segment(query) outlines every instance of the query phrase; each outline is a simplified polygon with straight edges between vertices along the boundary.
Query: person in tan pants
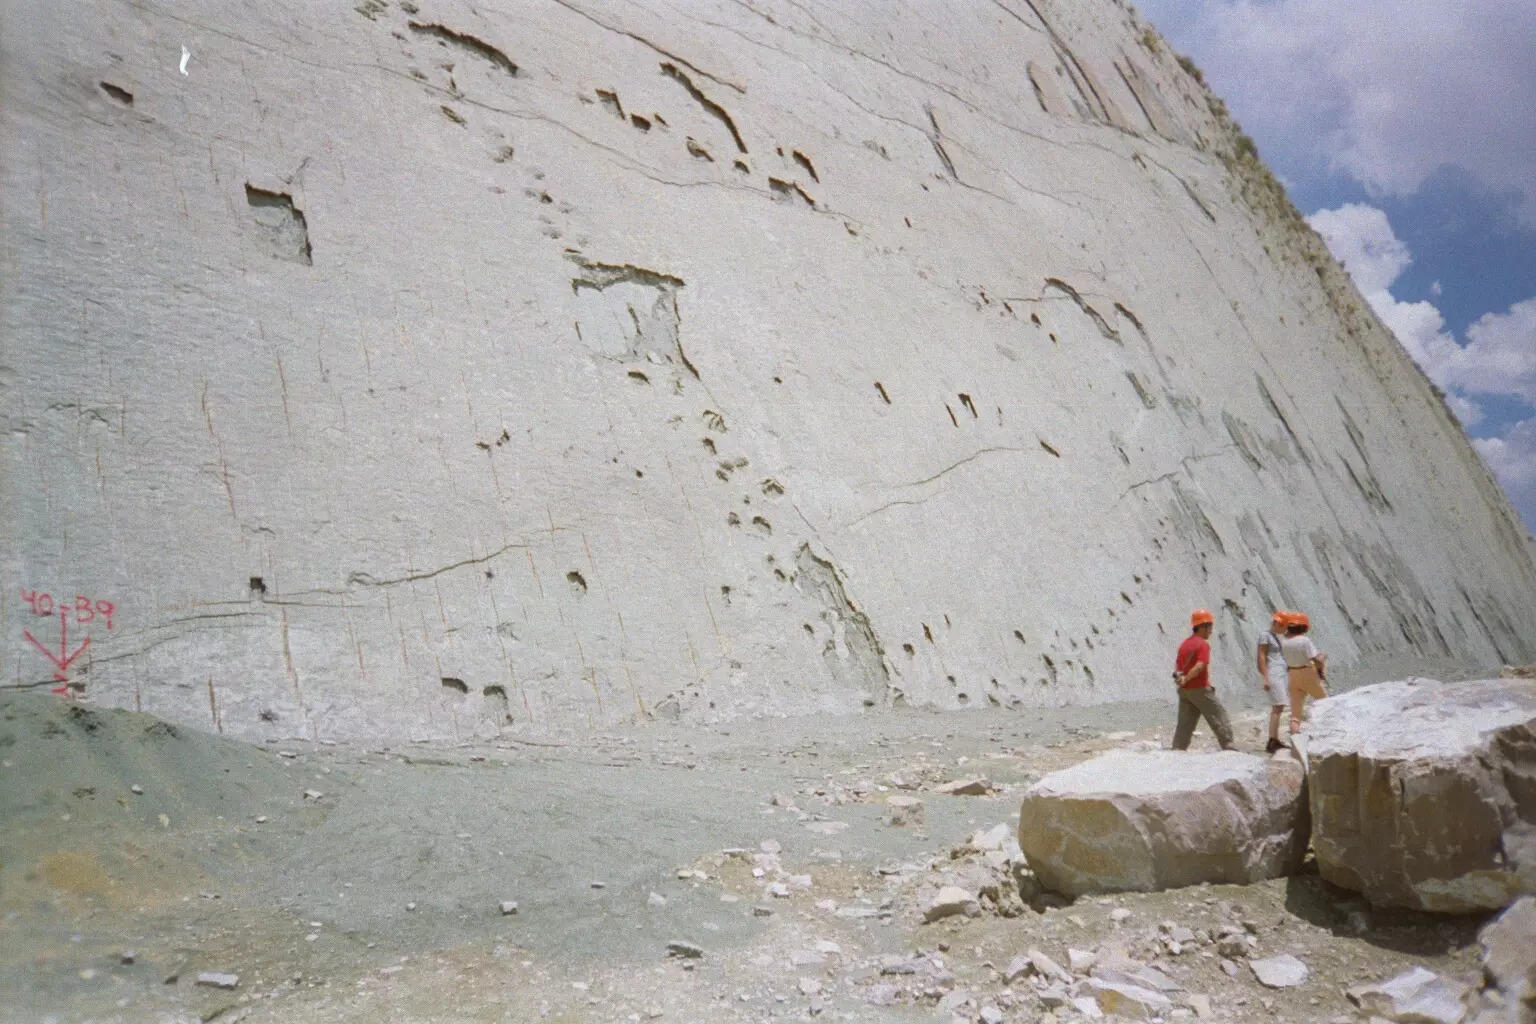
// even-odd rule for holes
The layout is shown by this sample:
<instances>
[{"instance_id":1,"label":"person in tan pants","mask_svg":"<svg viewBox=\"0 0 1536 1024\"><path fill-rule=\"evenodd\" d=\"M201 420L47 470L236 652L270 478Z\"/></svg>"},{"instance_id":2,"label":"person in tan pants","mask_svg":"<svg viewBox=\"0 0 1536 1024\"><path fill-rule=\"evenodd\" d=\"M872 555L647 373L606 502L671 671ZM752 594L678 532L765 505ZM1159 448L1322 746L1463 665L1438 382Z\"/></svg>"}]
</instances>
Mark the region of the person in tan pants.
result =
<instances>
[{"instance_id":1,"label":"person in tan pants","mask_svg":"<svg viewBox=\"0 0 1536 1024\"><path fill-rule=\"evenodd\" d=\"M1289 731L1293 736L1300 732L1307 697L1322 699L1328 696L1326 688L1326 655L1319 651L1308 635L1309 619L1304 613L1296 612L1292 617L1280 646L1288 668L1289 681L1290 715Z\"/></svg>"}]
</instances>

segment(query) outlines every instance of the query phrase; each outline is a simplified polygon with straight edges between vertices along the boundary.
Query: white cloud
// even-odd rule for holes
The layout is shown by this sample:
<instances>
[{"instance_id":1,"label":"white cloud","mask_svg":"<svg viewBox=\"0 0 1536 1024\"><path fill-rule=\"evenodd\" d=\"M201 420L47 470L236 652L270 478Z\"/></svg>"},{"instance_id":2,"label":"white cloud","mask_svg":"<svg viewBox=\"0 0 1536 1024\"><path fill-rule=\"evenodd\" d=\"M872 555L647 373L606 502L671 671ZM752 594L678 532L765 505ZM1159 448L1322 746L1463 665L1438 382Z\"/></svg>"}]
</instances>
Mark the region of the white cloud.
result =
<instances>
[{"instance_id":1,"label":"white cloud","mask_svg":"<svg viewBox=\"0 0 1536 1024\"><path fill-rule=\"evenodd\" d=\"M1515 424L1503 437L1476 439L1473 444L1491 468L1506 484L1528 487L1536 484L1536 419L1528 419Z\"/></svg>"},{"instance_id":2,"label":"white cloud","mask_svg":"<svg viewBox=\"0 0 1536 1024\"><path fill-rule=\"evenodd\" d=\"M1536 407L1536 297L1513 304L1506 313L1486 313L1467 329L1465 345L1448 332L1439 309L1429 301L1403 302L1391 295L1391 286L1413 261L1407 246L1397 238L1384 212L1364 204L1347 204L1336 209L1319 211L1307 219L1349 271L1368 303L1426 373L1447 392L1447 403L1466 428L1476 427L1483 423L1484 411L1476 396L1506 396ZM1528 523L1536 524L1536 417L1509 425L1497 434L1472 441Z\"/></svg>"},{"instance_id":3,"label":"white cloud","mask_svg":"<svg viewBox=\"0 0 1536 1024\"><path fill-rule=\"evenodd\" d=\"M1462 349L1445 329L1444 319L1436 306L1427 301L1401 302L1392 295L1389 288L1413 261L1406 244L1397 238L1384 211L1369 205L1350 203L1333 210L1318 211L1307 219L1335 257L1343 264L1370 305L1416 361L1442 387L1449 386L1447 371L1462 355ZM1469 411L1477 419L1474 405L1462 396L1458 415Z\"/></svg>"},{"instance_id":4,"label":"white cloud","mask_svg":"<svg viewBox=\"0 0 1536 1024\"><path fill-rule=\"evenodd\" d=\"M1450 368L1458 359L1462 350L1451 335L1444 330L1444 319L1438 308L1428 301L1400 302L1385 289L1366 294L1367 300L1388 328L1393 332L1415 360L1442 388L1453 384Z\"/></svg>"},{"instance_id":5,"label":"white cloud","mask_svg":"<svg viewBox=\"0 0 1536 1024\"><path fill-rule=\"evenodd\" d=\"M1456 354L1448 372L1453 383L1468 390L1518 397L1536 405L1536 297L1515 304L1504 314L1486 313L1467 329L1467 345Z\"/></svg>"},{"instance_id":6,"label":"white cloud","mask_svg":"<svg viewBox=\"0 0 1536 1024\"><path fill-rule=\"evenodd\" d=\"M1472 443L1528 524L1536 522L1536 419L1527 419L1512 426L1502 436L1477 439Z\"/></svg>"},{"instance_id":7,"label":"white cloud","mask_svg":"<svg viewBox=\"0 0 1536 1024\"><path fill-rule=\"evenodd\" d=\"M1347 172L1376 193L1410 195L1442 165L1459 166L1493 191L1522 193L1522 219L1536 225L1536 196L1530 169L1536 162L1536 67L1530 44L1536 37L1536 4L1525 0L1238 0L1141 0L1139 5L1179 48L1193 52L1215 90L1226 98L1249 132L1280 151L1306 155L1312 164Z\"/></svg>"},{"instance_id":8,"label":"white cloud","mask_svg":"<svg viewBox=\"0 0 1536 1024\"><path fill-rule=\"evenodd\" d=\"M1385 291L1413 261L1407 247L1395 234L1384 211L1366 204L1350 203L1333 210L1317 211L1308 221L1328 243L1331 252L1348 270L1362 293Z\"/></svg>"},{"instance_id":9,"label":"white cloud","mask_svg":"<svg viewBox=\"0 0 1536 1024\"><path fill-rule=\"evenodd\" d=\"M1466 429L1470 430L1480 425L1485 417L1482 407L1476 402L1456 392L1445 392L1446 401L1452 412Z\"/></svg>"}]
</instances>

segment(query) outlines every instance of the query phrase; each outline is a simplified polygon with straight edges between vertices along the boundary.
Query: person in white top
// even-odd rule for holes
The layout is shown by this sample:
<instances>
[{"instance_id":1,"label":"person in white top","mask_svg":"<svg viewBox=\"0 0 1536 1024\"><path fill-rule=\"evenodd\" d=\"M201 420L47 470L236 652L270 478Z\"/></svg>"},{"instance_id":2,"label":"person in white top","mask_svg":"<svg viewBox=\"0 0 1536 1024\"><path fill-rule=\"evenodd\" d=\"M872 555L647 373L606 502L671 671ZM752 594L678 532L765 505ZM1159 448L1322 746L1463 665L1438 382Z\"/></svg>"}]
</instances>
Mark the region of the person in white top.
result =
<instances>
[{"instance_id":1,"label":"person in white top","mask_svg":"<svg viewBox=\"0 0 1536 1024\"><path fill-rule=\"evenodd\" d=\"M1293 736L1299 732L1307 697L1318 699L1327 698L1326 681L1326 655L1319 651L1307 633L1309 628L1309 618L1303 613L1294 613L1281 642L1281 651L1288 668L1290 707L1290 732Z\"/></svg>"},{"instance_id":2,"label":"person in white top","mask_svg":"<svg viewBox=\"0 0 1536 1024\"><path fill-rule=\"evenodd\" d=\"M1270 628L1257 636L1257 667L1261 685L1270 701L1269 737L1266 749L1269 754L1281 750L1284 745L1279 738L1280 721L1287 703L1289 688L1288 667L1281 649L1282 638L1290 619L1290 612L1276 610Z\"/></svg>"}]
</instances>

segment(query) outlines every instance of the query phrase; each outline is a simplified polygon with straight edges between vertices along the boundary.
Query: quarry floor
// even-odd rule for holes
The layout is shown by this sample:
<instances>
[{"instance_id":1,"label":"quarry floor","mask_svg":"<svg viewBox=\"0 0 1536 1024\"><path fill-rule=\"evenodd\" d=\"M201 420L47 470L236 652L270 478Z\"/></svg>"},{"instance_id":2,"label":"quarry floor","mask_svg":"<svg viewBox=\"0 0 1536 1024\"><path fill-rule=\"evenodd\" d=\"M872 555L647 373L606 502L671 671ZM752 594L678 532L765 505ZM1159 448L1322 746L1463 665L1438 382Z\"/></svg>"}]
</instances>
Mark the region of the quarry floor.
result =
<instances>
[{"instance_id":1,"label":"quarry floor","mask_svg":"<svg viewBox=\"0 0 1536 1024\"><path fill-rule=\"evenodd\" d=\"M587 1021L971 1021L987 1006L1009 1021L1081 1019L1070 1011L1049 1018L1027 983L1002 980L1008 962L1032 947L1065 964L1068 948L1115 951L1163 970L1183 987L1173 1000L1209 996L1213 1021L1353 1020L1342 988L1418 965L1470 981L1477 973L1476 920L1378 913L1311 874L1247 887L1220 886L1079 900L1069 905L987 904L982 915L922 923L922 902L956 871L979 875L967 837L1003 822L1013 831L1020 793L1040 775L1117 745L1167 742L1172 702L1057 710L887 713L703 727L655 726L613 731L580 741L382 749L285 741L253 746L133 714L29 694L0 701L0 1021ZM1291 952L1312 972L1298 988L1265 990L1244 963L1232 978L1209 945L1169 953L1158 932L1168 922L1198 930L1241 921L1258 937L1255 958ZM1240 748L1262 749L1261 719L1253 711L1238 715ZM975 776L990 781L987 795L946 795L937 786ZM893 823L891 795L923 801L904 823ZM202 971L239 975L233 990L197 984ZM925 952L923 972L881 971ZM667 954L674 940L702 949L697 959ZM1194 1018L1197 1007L1178 1005L1168 1019ZM1202 726L1196 748L1213 743Z\"/></svg>"}]
</instances>

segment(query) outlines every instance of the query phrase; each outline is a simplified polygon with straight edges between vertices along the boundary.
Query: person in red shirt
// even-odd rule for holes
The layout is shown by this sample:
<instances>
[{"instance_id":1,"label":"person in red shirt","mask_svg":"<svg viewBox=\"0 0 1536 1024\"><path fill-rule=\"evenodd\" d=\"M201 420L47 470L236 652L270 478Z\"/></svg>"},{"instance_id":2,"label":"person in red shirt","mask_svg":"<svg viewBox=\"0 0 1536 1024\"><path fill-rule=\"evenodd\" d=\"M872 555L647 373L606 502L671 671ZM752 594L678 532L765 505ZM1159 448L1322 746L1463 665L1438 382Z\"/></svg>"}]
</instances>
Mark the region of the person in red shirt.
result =
<instances>
[{"instance_id":1,"label":"person in red shirt","mask_svg":"<svg viewBox=\"0 0 1536 1024\"><path fill-rule=\"evenodd\" d=\"M1226 712L1210 682L1210 647L1208 639L1213 629L1214 620L1211 611L1199 609L1191 614L1192 633L1179 647L1173 677L1178 689L1179 700L1177 725L1172 743L1173 750L1187 750L1200 717L1205 718L1223 750L1234 750L1233 732Z\"/></svg>"}]
</instances>

